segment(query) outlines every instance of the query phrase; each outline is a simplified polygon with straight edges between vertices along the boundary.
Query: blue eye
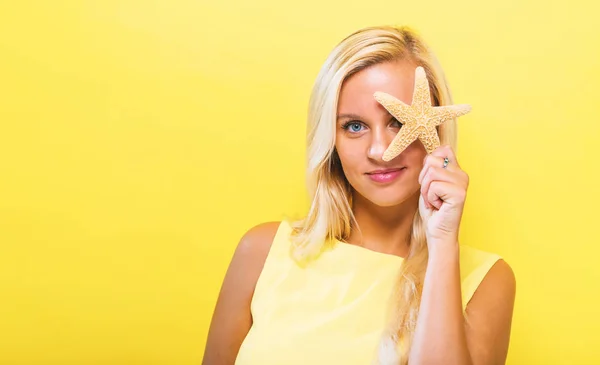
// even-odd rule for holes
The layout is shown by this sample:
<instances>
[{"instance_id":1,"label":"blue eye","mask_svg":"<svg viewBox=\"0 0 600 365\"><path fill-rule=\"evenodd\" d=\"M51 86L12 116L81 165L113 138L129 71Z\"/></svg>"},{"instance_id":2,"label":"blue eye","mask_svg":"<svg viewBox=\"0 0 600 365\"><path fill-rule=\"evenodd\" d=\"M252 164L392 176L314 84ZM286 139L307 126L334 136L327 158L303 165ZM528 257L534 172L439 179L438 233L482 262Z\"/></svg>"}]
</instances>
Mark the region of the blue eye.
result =
<instances>
[{"instance_id":1,"label":"blue eye","mask_svg":"<svg viewBox=\"0 0 600 365\"><path fill-rule=\"evenodd\" d=\"M352 132L356 133L361 131L362 124L356 121L351 121L346 123L345 123L342 128L346 130L348 130L348 129Z\"/></svg>"},{"instance_id":2,"label":"blue eye","mask_svg":"<svg viewBox=\"0 0 600 365\"><path fill-rule=\"evenodd\" d=\"M362 126L358 123L354 123L350 125L350 129L355 132L361 131L360 130L360 129Z\"/></svg>"}]
</instances>

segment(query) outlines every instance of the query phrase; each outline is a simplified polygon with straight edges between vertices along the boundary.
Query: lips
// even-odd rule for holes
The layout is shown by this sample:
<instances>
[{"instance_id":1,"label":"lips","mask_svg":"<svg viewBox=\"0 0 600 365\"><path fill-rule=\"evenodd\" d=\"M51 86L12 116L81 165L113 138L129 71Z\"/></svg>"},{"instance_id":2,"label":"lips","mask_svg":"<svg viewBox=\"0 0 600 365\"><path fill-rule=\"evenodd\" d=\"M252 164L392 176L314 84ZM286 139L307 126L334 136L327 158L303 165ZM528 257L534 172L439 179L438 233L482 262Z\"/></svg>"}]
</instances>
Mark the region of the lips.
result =
<instances>
[{"instance_id":1,"label":"lips","mask_svg":"<svg viewBox=\"0 0 600 365\"><path fill-rule=\"evenodd\" d=\"M389 183L393 181L403 174L406 168L397 168L395 169L387 169L377 170L367 173L367 176L373 181L377 183Z\"/></svg>"},{"instance_id":2,"label":"lips","mask_svg":"<svg viewBox=\"0 0 600 365\"><path fill-rule=\"evenodd\" d=\"M383 174L389 173L402 170L404 167L400 168L386 169L377 170L370 172L367 173L368 175Z\"/></svg>"}]
</instances>

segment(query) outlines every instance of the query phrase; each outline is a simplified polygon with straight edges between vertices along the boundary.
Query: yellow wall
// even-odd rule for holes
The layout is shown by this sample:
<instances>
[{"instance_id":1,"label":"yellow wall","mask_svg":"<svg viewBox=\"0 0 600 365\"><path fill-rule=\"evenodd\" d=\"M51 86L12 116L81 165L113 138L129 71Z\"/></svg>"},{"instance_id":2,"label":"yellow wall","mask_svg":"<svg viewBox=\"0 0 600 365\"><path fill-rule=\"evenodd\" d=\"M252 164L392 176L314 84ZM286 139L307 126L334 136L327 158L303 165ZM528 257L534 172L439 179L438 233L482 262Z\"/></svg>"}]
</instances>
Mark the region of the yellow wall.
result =
<instances>
[{"instance_id":1,"label":"yellow wall","mask_svg":"<svg viewBox=\"0 0 600 365\"><path fill-rule=\"evenodd\" d=\"M472 103L474 112L460 119L459 159L472 178L461 238L462 242L502 254L513 267L519 280L509 364L600 364L598 299L600 275L596 260L600 254L598 174L599 109L597 87L600 82L598 5L581 1L379 1L372 2L307 0L293 3L271 0L237 2L100 0L96 1L4 1L0 6L0 348L1 364L200 364L213 305L233 249L243 232L256 223L305 212L303 181L305 113L310 87L330 48L351 31L373 24L408 24L418 29L436 50L446 70L457 103Z\"/></svg>"}]
</instances>

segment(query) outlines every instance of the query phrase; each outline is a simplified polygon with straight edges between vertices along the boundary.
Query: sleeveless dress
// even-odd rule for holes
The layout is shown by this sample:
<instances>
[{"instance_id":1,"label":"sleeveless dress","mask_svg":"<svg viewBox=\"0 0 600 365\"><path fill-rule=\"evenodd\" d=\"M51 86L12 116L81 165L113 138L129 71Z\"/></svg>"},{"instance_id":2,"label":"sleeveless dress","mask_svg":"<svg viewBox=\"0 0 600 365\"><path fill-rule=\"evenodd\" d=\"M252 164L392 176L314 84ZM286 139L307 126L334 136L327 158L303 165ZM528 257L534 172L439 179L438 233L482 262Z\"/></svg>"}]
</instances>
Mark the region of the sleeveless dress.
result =
<instances>
[{"instance_id":1,"label":"sleeveless dress","mask_svg":"<svg viewBox=\"0 0 600 365\"><path fill-rule=\"evenodd\" d=\"M280 224L258 280L251 303L253 324L239 350L235 365L312 365L325 364L364 365L371 364L376 357L380 337L387 324L386 314L388 310L389 298L394 288L403 257L382 253L336 240L333 249L326 251L304 268L295 263L289 253L291 242L288 237L292 229L288 221L283 220ZM460 267L463 310L488 271L500 257L465 245L460 244Z\"/></svg>"}]
</instances>

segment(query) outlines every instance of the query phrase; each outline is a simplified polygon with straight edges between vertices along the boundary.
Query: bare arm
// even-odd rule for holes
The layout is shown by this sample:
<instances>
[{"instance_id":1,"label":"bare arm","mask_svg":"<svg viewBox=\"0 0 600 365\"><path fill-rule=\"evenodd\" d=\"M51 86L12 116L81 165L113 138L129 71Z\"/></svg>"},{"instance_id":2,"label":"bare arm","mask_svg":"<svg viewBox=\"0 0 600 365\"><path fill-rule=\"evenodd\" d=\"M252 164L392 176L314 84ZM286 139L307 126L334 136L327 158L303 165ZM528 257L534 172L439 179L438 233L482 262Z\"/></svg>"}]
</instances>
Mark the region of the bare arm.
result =
<instances>
[{"instance_id":1,"label":"bare arm","mask_svg":"<svg viewBox=\"0 0 600 365\"><path fill-rule=\"evenodd\" d=\"M249 229L239 242L224 279L213 314L209 330L202 365L230 365L234 364L240 347L252 324L252 318L250 310L250 306L255 287L277 230L280 222L267 222Z\"/></svg>"},{"instance_id":2,"label":"bare arm","mask_svg":"<svg viewBox=\"0 0 600 365\"><path fill-rule=\"evenodd\" d=\"M467 343L474 365L487 364L505 364L508 351L516 288L515 276L510 266L503 260L499 260L490 270L478 288L466 309L468 321L466 328Z\"/></svg>"},{"instance_id":3,"label":"bare arm","mask_svg":"<svg viewBox=\"0 0 600 365\"><path fill-rule=\"evenodd\" d=\"M495 365L504 364L507 356L516 286L513 272L509 265L503 260L498 261L490 270L479 286L466 309L468 324L465 324L462 311L458 244L445 246L453 249L431 252L424 283L420 312L409 358L409 365L441 364L448 365Z\"/></svg>"}]
</instances>

